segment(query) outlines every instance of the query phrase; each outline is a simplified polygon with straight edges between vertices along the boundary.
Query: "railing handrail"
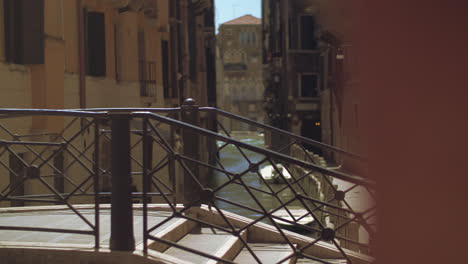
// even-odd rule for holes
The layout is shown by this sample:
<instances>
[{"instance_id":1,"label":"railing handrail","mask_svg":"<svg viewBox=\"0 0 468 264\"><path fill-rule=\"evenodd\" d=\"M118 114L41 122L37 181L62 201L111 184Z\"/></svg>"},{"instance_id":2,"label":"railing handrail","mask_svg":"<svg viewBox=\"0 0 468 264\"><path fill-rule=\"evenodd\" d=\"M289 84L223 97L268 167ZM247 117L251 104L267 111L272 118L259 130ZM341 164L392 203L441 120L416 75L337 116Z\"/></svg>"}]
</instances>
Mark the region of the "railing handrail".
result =
<instances>
[{"instance_id":1,"label":"railing handrail","mask_svg":"<svg viewBox=\"0 0 468 264\"><path fill-rule=\"evenodd\" d=\"M259 147L231 138L222 135L200 127L192 125L170 118L147 112L134 112L130 115L137 117L146 118L150 117L155 120L165 123L196 131L197 132L206 136L209 136L227 143L234 144L242 148L273 158L278 159L309 169L346 181L356 184L371 187L375 187L375 183L373 181L356 176L350 175L345 173L327 169L323 167L307 162L305 162L281 153L267 149Z\"/></svg>"},{"instance_id":2,"label":"railing handrail","mask_svg":"<svg viewBox=\"0 0 468 264\"><path fill-rule=\"evenodd\" d=\"M199 110L202 111L213 111L229 118L236 119L252 125L255 125L261 128L275 131L276 132L287 136L308 144L319 147L322 147L328 150L340 153L362 161L366 161L367 159L357 154L352 153L348 151L317 141L297 135L292 133L275 127L260 123L256 121L225 111L217 108L209 107L200 107Z\"/></svg>"},{"instance_id":3,"label":"railing handrail","mask_svg":"<svg viewBox=\"0 0 468 264\"><path fill-rule=\"evenodd\" d=\"M8 108L0 109L0 120L4 114L15 115L37 115L60 116L100 117L106 117L109 113L120 112L128 112L128 114L145 112L150 113L177 113L181 111L182 107L164 108L148 108L128 107L126 108L97 108L75 109L34 109L12 108ZM199 107L198 110L204 112L214 112L226 117L244 122L248 124L257 126L257 127L276 132L294 139L300 142L323 148L327 150L339 153L364 162L368 160L361 156L333 146L324 143L300 136L284 130L249 119L214 107ZM215 133L212 134L220 136Z\"/></svg>"}]
</instances>

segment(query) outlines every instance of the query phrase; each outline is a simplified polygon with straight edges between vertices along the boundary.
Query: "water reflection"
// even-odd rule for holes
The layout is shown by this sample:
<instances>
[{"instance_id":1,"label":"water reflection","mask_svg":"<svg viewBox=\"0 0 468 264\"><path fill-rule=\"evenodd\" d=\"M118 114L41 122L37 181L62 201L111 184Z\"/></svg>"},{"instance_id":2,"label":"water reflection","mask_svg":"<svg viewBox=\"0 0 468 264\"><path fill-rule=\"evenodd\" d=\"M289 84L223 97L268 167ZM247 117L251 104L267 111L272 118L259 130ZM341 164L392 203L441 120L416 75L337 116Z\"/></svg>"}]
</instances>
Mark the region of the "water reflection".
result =
<instances>
[{"instance_id":1,"label":"water reflection","mask_svg":"<svg viewBox=\"0 0 468 264\"><path fill-rule=\"evenodd\" d=\"M220 190L216 195L228 200L249 207L259 210L263 207L267 210L276 209L281 205L281 201L286 202L293 197L292 193L288 188L278 193L277 198L269 193L279 191L287 185L283 183L277 184L265 184L260 175L255 172L247 172L241 179L245 184L259 190L251 190L251 195L244 186L236 184L230 184ZM249 163L247 159L252 163L258 162L265 158L264 156L244 149L239 150L236 146L229 145L220 150L220 163L219 168L223 168L227 171L234 173L241 173L249 169ZM250 210L224 202L218 202L217 204L220 208L237 214L255 219L259 218L261 215ZM243 132L242 134L236 135L236 139L260 147L264 147L264 139L263 135L255 132ZM228 177L223 173L219 172L215 172L210 181L213 188L218 187L228 181ZM263 163L260 169L268 165L270 163ZM224 145L220 141L219 146ZM252 196L252 195L258 200L256 201Z\"/></svg>"}]
</instances>

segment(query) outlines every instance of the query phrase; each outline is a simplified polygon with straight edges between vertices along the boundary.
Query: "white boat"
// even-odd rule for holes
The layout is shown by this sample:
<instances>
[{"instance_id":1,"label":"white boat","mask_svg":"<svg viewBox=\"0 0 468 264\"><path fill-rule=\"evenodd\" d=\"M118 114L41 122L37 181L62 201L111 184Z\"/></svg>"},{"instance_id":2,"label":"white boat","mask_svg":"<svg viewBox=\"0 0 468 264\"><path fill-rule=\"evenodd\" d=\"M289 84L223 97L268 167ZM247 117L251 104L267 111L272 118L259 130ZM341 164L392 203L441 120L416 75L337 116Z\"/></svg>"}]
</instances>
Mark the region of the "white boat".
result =
<instances>
[{"instance_id":1,"label":"white boat","mask_svg":"<svg viewBox=\"0 0 468 264\"><path fill-rule=\"evenodd\" d=\"M297 225L275 218L274 217L274 221L284 228L295 232L302 233L307 233L311 231L301 226L312 226L314 219L309 213L306 209L289 209L289 213L284 208L273 213L273 215L282 219L293 222L296 222ZM292 218L290 214L294 215L294 219Z\"/></svg>"},{"instance_id":2,"label":"white boat","mask_svg":"<svg viewBox=\"0 0 468 264\"><path fill-rule=\"evenodd\" d=\"M272 183L277 184L284 183L284 182L283 178L273 166L274 165L269 165L262 167L259 171L263 179L268 183ZM277 168L288 182L292 180L292 176L291 175L288 171L283 165L278 163L276 165Z\"/></svg>"}]
</instances>

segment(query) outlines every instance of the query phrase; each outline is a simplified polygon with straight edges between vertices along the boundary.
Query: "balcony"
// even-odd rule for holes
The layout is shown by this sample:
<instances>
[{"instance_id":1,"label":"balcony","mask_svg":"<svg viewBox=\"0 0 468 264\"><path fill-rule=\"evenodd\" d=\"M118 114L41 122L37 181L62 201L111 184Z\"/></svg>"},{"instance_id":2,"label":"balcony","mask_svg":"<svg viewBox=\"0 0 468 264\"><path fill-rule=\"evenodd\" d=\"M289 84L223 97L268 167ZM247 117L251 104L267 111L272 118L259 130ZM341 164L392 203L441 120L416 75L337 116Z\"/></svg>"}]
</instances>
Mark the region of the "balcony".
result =
<instances>
[{"instance_id":1,"label":"balcony","mask_svg":"<svg viewBox=\"0 0 468 264\"><path fill-rule=\"evenodd\" d=\"M140 83L140 96L143 97L156 97L157 92L156 89L156 63L153 61L140 61L139 65L140 65L139 71Z\"/></svg>"},{"instance_id":2,"label":"balcony","mask_svg":"<svg viewBox=\"0 0 468 264\"><path fill-rule=\"evenodd\" d=\"M291 64L295 72L321 72L323 67L323 58L321 55L320 50L314 49L316 50L291 49L293 50L289 50L289 55Z\"/></svg>"}]
</instances>

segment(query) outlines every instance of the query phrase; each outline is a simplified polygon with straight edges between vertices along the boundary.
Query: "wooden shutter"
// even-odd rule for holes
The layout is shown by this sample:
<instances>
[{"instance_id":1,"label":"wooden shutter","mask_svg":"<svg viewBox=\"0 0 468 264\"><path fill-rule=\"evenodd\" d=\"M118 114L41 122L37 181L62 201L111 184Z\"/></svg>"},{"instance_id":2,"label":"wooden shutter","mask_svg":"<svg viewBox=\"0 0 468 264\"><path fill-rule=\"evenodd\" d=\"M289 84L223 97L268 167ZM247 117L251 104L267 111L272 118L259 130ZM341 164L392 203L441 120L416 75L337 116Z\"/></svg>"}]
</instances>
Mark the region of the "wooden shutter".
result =
<instances>
[{"instance_id":1,"label":"wooden shutter","mask_svg":"<svg viewBox=\"0 0 468 264\"><path fill-rule=\"evenodd\" d=\"M166 40L162 40L161 44L162 60L163 88L164 94L164 98L169 98L174 96L170 93L169 80L169 50L168 41Z\"/></svg>"},{"instance_id":2,"label":"wooden shutter","mask_svg":"<svg viewBox=\"0 0 468 264\"><path fill-rule=\"evenodd\" d=\"M305 50L315 49L317 44L315 38L314 34L315 30L315 18L312 16L304 15L300 17L300 27L301 45L301 49L307 49Z\"/></svg>"},{"instance_id":3,"label":"wooden shutter","mask_svg":"<svg viewBox=\"0 0 468 264\"><path fill-rule=\"evenodd\" d=\"M44 0L4 0L4 14L5 36L5 57L8 62L19 64L44 64Z\"/></svg>"},{"instance_id":4,"label":"wooden shutter","mask_svg":"<svg viewBox=\"0 0 468 264\"><path fill-rule=\"evenodd\" d=\"M92 12L88 11L86 14L86 27L87 57L87 74L91 76L105 76L106 72L105 35L105 17L103 13L99 12Z\"/></svg>"}]
</instances>

